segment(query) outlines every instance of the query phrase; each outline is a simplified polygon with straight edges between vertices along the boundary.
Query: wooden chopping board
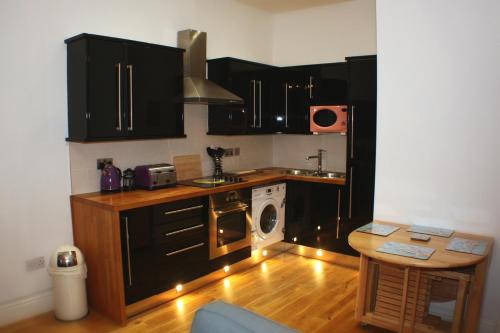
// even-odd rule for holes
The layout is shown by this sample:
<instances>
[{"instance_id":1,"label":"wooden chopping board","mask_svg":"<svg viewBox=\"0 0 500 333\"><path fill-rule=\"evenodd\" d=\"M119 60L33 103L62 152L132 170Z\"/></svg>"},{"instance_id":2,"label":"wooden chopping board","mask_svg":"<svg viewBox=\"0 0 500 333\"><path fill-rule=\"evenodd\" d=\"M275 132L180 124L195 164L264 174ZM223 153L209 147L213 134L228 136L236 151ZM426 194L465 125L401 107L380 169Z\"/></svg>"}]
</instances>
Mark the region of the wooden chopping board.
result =
<instances>
[{"instance_id":1,"label":"wooden chopping board","mask_svg":"<svg viewBox=\"0 0 500 333\"><path fill-rule=\"evenodd\" d=\"M177 176L177 180L180 181L190 179L198 178L202 177L202 173L201 158L199 154L194 154L192 155L185 155L175 156L173 159L173 163L176 169Z\"/></svg>"}]
</instances>

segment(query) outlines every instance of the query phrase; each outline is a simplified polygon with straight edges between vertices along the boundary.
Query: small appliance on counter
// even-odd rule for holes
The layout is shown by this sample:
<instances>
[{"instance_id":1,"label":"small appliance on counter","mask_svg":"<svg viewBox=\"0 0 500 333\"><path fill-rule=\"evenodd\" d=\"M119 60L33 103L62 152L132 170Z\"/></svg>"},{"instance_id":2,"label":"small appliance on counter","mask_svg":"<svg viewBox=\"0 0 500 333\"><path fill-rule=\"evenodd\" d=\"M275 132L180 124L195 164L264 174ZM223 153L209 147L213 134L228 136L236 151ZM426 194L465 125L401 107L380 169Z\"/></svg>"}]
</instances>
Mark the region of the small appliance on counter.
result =
<instances>
[{"instance_id":1,"label":"small appliance on counter","mask_svg":"<svg viewBox=\"0 0 500 333\"><path fill-rule=\"evenodd\" d=\"M122 178L123 191L130 191L134 190L134 170L133 170L129 168L125 170L124 170Z\"/></svg>"},{"instance_id":2,"label":"small appliance on counter","mask_svg":"<svg viewBox=\"0 0 500 333\"><path fill-rule=\"evenodd\" d=\"M134 187L142 189L153 190L163 188L176 186L177 182L175 167L173 165L165 163L159 163L161 164L156 164L137 166L134 171L135 176L134 177L135 182Z\"/></svg>"},{"instance_id":3,"label":"small appliance on counter","mask_svg":"<svg viewBox=\"0 0 500 333\"><path fill-rule=\"evenodd\" d=\"M347 133L347 105L324 105L322 106L310 106L310 131L316 133L336 133Z\"/></svg>"},{"instance_id":4,"label":"small appliance on counter","mask_svg":"<svg viewBox=\"0 0 500 333\"><path fill-rule=\"evenodd\" d=\"M101 178L100 180L101 192L107 193L108 192L116 192L121 191L121 179L122 177L121 170L113 165L112 163L108 163L101 169Z\"/></svg>"}]
</instances>

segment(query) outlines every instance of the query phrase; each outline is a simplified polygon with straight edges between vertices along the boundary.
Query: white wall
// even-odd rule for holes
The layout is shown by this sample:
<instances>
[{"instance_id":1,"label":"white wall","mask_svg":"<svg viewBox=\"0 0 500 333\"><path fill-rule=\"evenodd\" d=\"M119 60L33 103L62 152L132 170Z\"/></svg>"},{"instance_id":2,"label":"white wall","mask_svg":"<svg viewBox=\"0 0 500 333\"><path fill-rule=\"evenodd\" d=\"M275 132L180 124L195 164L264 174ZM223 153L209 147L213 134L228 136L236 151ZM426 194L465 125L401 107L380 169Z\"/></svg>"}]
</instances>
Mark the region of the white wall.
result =
<instances>
[{"instance_id":1,"label":"white wall","mask_svg":"<svg viewBox=\"0 0 500 333\"><path fill-rule=\"evenodd\" d=\"M273 57L275 65L296 65L335 62L343 61L346 56L376 54L375 0L348 0L346 1L339 1L331 5L314 7L307 9L276 14L273 18Z\"/></svg>"},{"instance_id":2,"label":"white wall","mask_svg":"<svg viewBox=\"0 0 500 333\"><path fill-rule=\"evenodd\" d=\"M68 146L63 139L67 136L66 55L65 38L83 32L101 34L176 46L176 31L187 28L201 29L208 32L208 57L231 56L272 63L271 34L271 15L227 0L141 1L100 1L96 0L76 1L55 0L47 1L29 1L3 0L0 4L0 43L2 47L0 54L0 108L2 116L0 123L2 162L0 204L0 325L24 316L49 310L51 306L51 282L45 270L25 272L24 260L39 256L47 257L59 245L72 242L70 209L69 205L70 179ZM73 168L83 170L90 169L94 157L104 153L116 151L118 160L123 160L147 147L142 143L133 143L128 151L123 144L99 144L75 148ZM182 151L183 143L170 143L177 140L160 140L147 145L151 151L165 154L157 159ZM78 160L78 154L87 154L92 160ZM241 143L242 151L247 152L250 148ZM187 118L191 119L191 111L188 106ZM144 161L152 155L140 155ZM243 157L238 163L246 164ZM202 111L199 116L206 117ZM83 186L81 181L76 186Z\"/></svg>"},{"instance_id":3,"label":"white wall","mask_svg":"<svg viewBox=\"0 0 500 333\"><path fill-rule=\"evenodd\" d=\"M466 0L450 0L432 1L410 0L402 1L378 0L377 5L378 78L378 109L375 217L384 220L425 223L488 235L500 240L500 207L499 203L500 177L499 131L500 117L500 33L500 2L493 0L470 1ZM483 316L483 331L493 331L500 306L500 294L495 286L500 278L500 250L496 245L484 299Z\"/></svg>"},{"instance_id":4,"label":"white wall","mask_svg":"<svg viewBox=\"0 0 500 333\"><path fill-rule=\"evenodd\" d=\"M273 145L274 149L273 158L273 165L280 167L311 169L316 169L318 161L316 159L306 160L307 156L317 155L318 148L326 150L323 160L323 170L328 171L336 171L345 172L346 166L346 137L339 134L325 134L323 135L275 135L273 138Z\"/></svg>"},{"instance_id":5,"label":"white wall","mask_svg":"<svg viewBox=\"0 0 500 333\"><path fill-rule=\"evenodd\" d=\"M73 194L99 191L100 172L96 168L96 159L103 157L113 157L115 164L123 170L143 164L166 162L171 163L175 155L198 154L202 157L202 170L204 175L210 175L213 171L213 162L206 152L206 147L211 145L229 148L240 147L240 156L225 157L223 161L223 167L225 171L261 168L270 166L273 158L273 141L272 136L212 136L206 135L207 130L208 114L207 106L197 105L185 105L185 131L188 138L161 140L151 140L94 144L86 144L70 143L70 155L72 190Z\"/></svg>"}]
</instances>

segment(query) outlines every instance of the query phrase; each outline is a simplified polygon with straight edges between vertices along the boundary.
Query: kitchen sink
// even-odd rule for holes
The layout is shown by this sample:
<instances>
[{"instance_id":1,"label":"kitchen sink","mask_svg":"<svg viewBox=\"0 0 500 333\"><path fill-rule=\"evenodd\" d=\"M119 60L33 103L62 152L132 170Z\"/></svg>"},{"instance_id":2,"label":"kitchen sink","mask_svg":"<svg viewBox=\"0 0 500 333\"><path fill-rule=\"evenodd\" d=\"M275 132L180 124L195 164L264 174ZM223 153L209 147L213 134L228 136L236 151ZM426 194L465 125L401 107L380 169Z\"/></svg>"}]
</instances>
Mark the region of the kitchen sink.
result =
<instances>
[{"instance_id":1,"label":"kitchen sink","mask_svg":"<svg viewBox=\"0 0 500 333\"><path fill-rule=\"evenodd\" d=\"M323 178L340 178L345 179L346 177L345 173L339 172L325 172L317 173L319 172L314 172L314 173L312 176Z\"/></svg>"},{"instance_id":2,"label":"kitchen sink","mask_svg":"<svg viewBox=\"0 0 500 333\"><path fill-rule=\"evenodd\" d=\"M299 176L309 176L323 178L331 179L334 178L338 178L345 179L346 175L342 172L332 172L326 171L319 173L317 171L300 169L286 169L285 172L287 174Z\"/></svg>"},{"instance_id":3,"label":"kitchen sink","mask_svg":"<svg viewBox=\"0 0 500 333\"><path fill-rule=\"evenodd\" d=\"M314 171L309 170L295 169L288 169L284 171L286 174L295 175L306 176L310 176L314 174Z\"/></svg>"}]
</instances>

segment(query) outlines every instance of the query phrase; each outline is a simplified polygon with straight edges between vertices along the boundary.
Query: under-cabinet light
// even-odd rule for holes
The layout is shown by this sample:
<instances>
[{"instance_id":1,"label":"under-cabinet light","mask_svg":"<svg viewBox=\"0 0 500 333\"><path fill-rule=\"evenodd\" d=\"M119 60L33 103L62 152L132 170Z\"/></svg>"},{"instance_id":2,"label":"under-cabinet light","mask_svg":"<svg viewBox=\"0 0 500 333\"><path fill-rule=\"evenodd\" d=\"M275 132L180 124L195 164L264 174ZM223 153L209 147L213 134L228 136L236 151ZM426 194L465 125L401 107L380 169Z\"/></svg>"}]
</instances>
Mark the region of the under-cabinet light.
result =
<instances>
[{"instance_id":1,"label":"under-cabinet light","mask_svg":"<svg viewBox=\"0 0 500 333\"><path fill-rule=\"evenodd\" d=\"M183 311L184 309L184 301L182 299L178 299L176 302L177 307L179 311Z\"/></svg>"},{"instance_id":2,"label":"under-cabinet light","mask_svg":"<svg viewBox=\"0 0 500 333\"><path fill-rule=\"evenodd\" d=\"M319 248L316 252L317 257L318 256L322 256L323 255L323 251L320 249Z\"/></svg>"},{"instance_id":3,"label":"under-cabinet light","mask_svg":"<svg viewBox=\"0 0 500 333\"><path fill-rule=\"evenodd\" d=\"M264 257L267 256L268 252L267 250L263 250L262 253L262 254Z\"/></svg>"},{"instance_id":4,"label":"under-cabinet light","mask_svg":"<svg viewBox=\"0 0 500 333\"><path fill-rule=\"evenodd\" d=\"M317 227L317 230L321 230L321 226L319 224Z\"/></svg>"},{"instance_id":5,"label":"under-cabinet light","mask_svg":"<svg viewBox=\"0 0 500 333\"><path fill-rule=\"evenodd\" d=\"M177 284L176 286L176 290L177 292L181 292L183 289L183 288L182 284Z\"/></svg>"},{"instance_id":6,"label":"under-cabinet light","mask_svg":"<svg viewBox=\"0 0 500 333\"><path fill-rule=\"evenodd\" d=\"M222 234L224 233L224 230L223 229L219 229L219 233Z\"/></svg>"},{"instance_id":7,"label":"under-cabinet light","mask_svg":"<svg viewBox=\"0 0 500 333\"><path fill-rule=\"evenodd\" d=\"M297 242L297 237L293 237L292 241L293 239L293 242Z\"/></svg>"},{"instance_id":8,"label":"under-cabinet light","mask_svg":"<svg viewBox=\"0 0 500 333\"><path fill-rule=\"evenodd\" d=\"M225 273L229 272L230 268L227 264L226 266L224 266L223 270L225 271L223 272L227 272Z\"/></svg>"}]
</instances>

